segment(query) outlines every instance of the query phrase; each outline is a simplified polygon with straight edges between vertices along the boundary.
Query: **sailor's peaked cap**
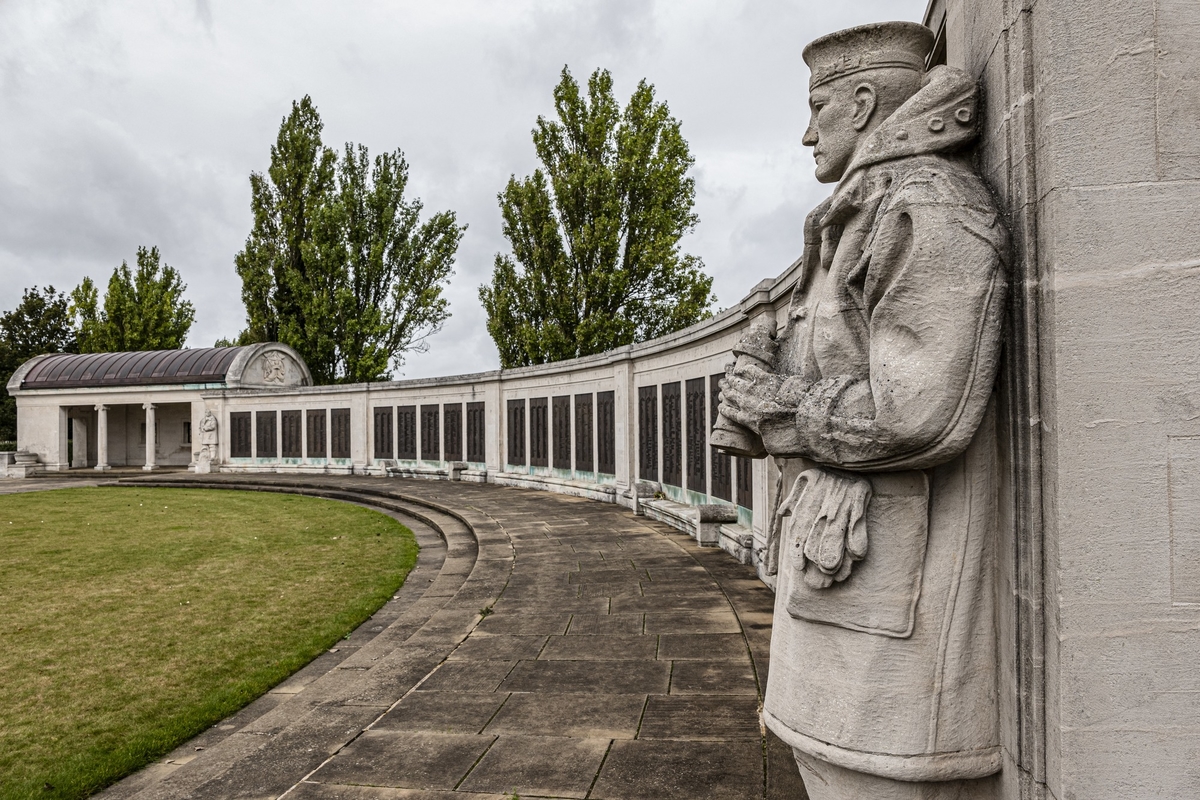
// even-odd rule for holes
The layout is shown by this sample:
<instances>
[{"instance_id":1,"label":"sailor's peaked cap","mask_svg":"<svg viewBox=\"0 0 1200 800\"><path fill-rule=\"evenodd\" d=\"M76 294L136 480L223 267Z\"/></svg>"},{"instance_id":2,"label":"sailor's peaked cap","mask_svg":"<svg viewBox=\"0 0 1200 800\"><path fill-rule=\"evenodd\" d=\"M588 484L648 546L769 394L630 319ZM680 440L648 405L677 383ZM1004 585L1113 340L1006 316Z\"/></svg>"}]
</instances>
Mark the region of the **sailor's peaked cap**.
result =
<instances>
[{"instance_id":1,"label":"sailor's peaked cap","mask_svg":"<svg viewBox=\"0 0 1200 800\"><path fill-rule=\"evenodd\" d=\"M923 73L926 68L926 62L935 42L934 33L925 26L915 22L896 21L870 24L841 30L816 39L803 48L803 58L811 69L810 89L846 75L886 67L911 69Z\"/></svg>"}]
</instances>

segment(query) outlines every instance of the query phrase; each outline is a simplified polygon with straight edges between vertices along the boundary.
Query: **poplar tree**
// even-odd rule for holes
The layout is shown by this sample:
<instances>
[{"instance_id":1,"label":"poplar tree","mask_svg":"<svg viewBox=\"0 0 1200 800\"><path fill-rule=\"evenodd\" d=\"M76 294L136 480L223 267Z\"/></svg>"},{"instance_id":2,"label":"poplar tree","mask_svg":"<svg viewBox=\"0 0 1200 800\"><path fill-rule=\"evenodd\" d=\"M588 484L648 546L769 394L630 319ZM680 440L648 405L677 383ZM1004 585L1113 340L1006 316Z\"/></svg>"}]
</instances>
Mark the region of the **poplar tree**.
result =
<instances>
[{"instance_id":1,"label":"poplar tree","mask_svg":"<svg viewBox=\"0 0 1200 800\"><path fill-rule=\"evenodd\" d=\"M134 272L125 261L111 274L102 302L97 288L89 276L71 292L71 311L75 318L79 353L177 349L182 347L195 317L194 306L183 297L186 287L178 271L161 262L158 247L139 247L137 251L137 268Z\"/></svg>"},{"instance_id":2,"label":"poplar tree","mask_svg":"<svg viewBox=\"0 0 1200 800\"><path fill-rule=\"evenodd\" d=\"M440 330L449 313L443 290L453 272L454 257L465 227L458 225L453 211L435 213L422 223L423 203L417 198L407 199L408 165L400 150L371 157L366 147L347 142L341 155L321 142L323 123L310 97L305 96L282 122L267 173L250 175L254 224L244 249L235 257L248 322L239 342L279 341L294 347L305 359L317 383L370 381L390 378L405 353L425 350L428 337Z\"/></svg>"},{"instance_id":3,"label":"poplar tree","mask_svg":"<svg viewBox=\"0 0 1200 800\"><path fill-rule=\"evenodd\" d=\"M498 198L511 253L496 255L491 284L480 288L479 295L488 317L487 325L505 368L548 362L592 354L677 331L710 316L712 280L698 257L682 252L679 240L696 226L694 180L686 174L695 161L665 102L655 102L653 87L642 80L623 110L614 98L610 72L597 69L588 80L586 96L565 66L554 92L557 119L538 118L532 137L542 168L520 181L514 175Z\"/></svg>"}]
</instances>

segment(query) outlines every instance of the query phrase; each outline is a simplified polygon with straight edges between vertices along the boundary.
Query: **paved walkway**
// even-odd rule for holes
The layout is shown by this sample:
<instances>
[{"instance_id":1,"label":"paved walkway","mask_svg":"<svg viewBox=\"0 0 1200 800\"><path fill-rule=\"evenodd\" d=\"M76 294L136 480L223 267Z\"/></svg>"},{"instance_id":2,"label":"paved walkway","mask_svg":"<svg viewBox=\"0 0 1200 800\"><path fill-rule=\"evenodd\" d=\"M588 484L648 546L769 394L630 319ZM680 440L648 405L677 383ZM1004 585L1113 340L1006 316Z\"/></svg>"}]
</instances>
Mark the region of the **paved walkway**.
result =
<instances>
[{"instance_id":1,"label":"paved walkway","mask_svg":"<svg viewBox=\"0 0 1200 800\"><path fill-rule=\"evenodd\" d=\"M350 637L255 703L102 795L105 799L230 798L484 800L537 797L648 800L806 797L787 748L760 728L758 710L768 662L772 596L747 568L669 528L614 506L549 493L469 484L360 478L223 475L151 476L148 480L316 493L380 506L412 526L423 547L418 565L396 597Z\"/></svg>"}]
</instances>

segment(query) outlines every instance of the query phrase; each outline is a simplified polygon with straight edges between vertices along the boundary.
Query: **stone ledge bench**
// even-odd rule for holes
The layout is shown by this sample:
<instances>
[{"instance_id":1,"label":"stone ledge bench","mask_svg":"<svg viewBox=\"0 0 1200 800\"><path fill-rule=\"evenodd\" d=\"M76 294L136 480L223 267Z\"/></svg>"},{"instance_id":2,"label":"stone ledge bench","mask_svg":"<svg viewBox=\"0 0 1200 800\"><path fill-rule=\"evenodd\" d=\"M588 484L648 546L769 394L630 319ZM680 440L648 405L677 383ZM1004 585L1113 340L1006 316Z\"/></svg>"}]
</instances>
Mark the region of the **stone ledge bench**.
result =
<instances>
[{"instance_id":1,"label":"stone ledge bench","mask_svg":"<svg viewBox=\"0 0 1200 800\"><path fill-rule=\"evenodd\" d=\"M550 475L507 472L498 472L491 475L491 482L501 485L532 489L547 490L557 493L610 503L617 503L617 487L612 484L606 484L555 477Z\"/></svg>"},{"instance_id":2,"label":"stone ledge bench","mask_svg":"<svg viewBox=\"0 0 1200 800\"><path fill-rule=\"evenodd\" d=\"M753 535L750 530L737 524L738 514L736 506L725 504L711 504L689 505L665 499L642 499L639 503L639 511L649 517L689 534L702 546L720 547L743 564L751 564L753 550Z\"/></svg>"}]
</instances>

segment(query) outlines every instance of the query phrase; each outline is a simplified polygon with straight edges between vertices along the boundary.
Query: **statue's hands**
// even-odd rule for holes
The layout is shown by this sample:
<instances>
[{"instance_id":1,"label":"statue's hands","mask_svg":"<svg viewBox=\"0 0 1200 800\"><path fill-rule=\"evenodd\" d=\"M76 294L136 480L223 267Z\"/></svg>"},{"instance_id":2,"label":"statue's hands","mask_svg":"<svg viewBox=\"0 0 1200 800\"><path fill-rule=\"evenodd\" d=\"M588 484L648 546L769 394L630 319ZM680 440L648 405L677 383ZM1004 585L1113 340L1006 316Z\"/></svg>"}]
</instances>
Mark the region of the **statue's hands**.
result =
<instances>
[{"instance_id":1,"label":"statue's hands","mask_svg":"<svg viewBox=\"0 0 1200 800\"><path fill-rule=\"evenodd\" d=\"M726 377L720 381L719 411L727 418L761 435L763 426L775 423L785 423L793 420L803 392L803 385L795 376L786 377L771 373L754 364L737 366L731 364L726 366Z\"/></svg>"}]
</instances>

